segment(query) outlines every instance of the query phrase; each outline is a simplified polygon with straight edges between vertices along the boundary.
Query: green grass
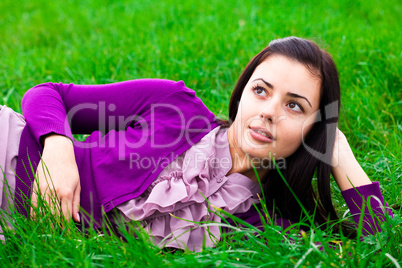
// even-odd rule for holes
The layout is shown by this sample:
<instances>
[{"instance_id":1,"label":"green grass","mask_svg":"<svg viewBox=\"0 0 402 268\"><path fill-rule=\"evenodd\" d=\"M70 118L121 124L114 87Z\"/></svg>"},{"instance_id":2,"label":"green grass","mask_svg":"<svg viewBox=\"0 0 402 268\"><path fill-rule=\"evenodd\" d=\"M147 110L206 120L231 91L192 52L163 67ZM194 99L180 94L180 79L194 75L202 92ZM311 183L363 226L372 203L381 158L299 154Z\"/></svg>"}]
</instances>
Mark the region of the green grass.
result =
<instances>
[{"instance_id":1,"label":"green grass","mask_svg":"<svg viewBox=\"0 0 402 268\"><path fill-rule=\"evenodd\" d=\"M190 267L231 266L291 266L396 267L391 258L402 264L401 251L402 241L393 234L401 231L402 175L401 134L402 130L401 52L400 17L402 6L398 1L339 1L237 1L109 1L18 1L2 0L0 4L0 102L21 113L20 102L24 92L34 85L47 81L82 84L107 83L147 77L183 80L187 86L194 89L210 110L223 118L227 117L229 97L239 75L248 61L274 38L294 35L315 40L332 55L337 64L341 79L342 99L340 127L347 137L357 158L371 179L380 182L385 199L394 210L395 217L388 220L382 233L363 241L331 236L328 232L317 230L293 242L284 239L278 227L268 227L255 237L253 228L238 231L219 242L216 248L206 248L202 253L180 252L170 253L151 246L142 232L136 240L131 232L126 237L129 242L124 242L113 236L100 236L93 232L83 234L71 228L49 228L55 219L50 213L45 213L38 223L16 216L16 234L6 233L7 243L0 246L0 266L42 266L155 266ZM341 213L346 209L338 189L333 187L335 204ZM339 246L334 250L326 247L332 240L343 241L341 255ZM327 248L323 252L316 249L317 241Z\"/></svg>"}]
</instances>

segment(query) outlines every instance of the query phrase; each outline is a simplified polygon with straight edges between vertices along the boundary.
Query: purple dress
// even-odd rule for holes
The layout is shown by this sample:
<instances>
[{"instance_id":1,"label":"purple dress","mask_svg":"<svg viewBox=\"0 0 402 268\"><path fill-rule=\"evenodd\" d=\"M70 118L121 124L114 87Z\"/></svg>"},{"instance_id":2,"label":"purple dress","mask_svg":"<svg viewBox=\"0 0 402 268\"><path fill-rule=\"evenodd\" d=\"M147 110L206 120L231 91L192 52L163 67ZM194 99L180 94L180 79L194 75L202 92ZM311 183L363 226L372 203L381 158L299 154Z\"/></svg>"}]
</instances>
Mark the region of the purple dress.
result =
<instances>
[{"instance_id":1,"label":"purple dress","mask_svg":"<svg viewBox=\"0 0 402 268\"><path fill-rule=\"evenodd\" d=\"M207 228L213 236L207 235L206 230L189 221L201 221L218 222L222 220L211 212L212 208L210 204L237 215L243 219L259 226L259 215L251 210L253 202L258 204L259 185L238 173L226 176L232 165L228 144L227 129L223 129L214 122L214 117L192 90L185 87L184 83L162 80L143 79L106 85L43 84L35 87L24 96L22 107L26 118L12 113L2 114L28 121L27 126L14 128L12 124L1 126L0 139L8 139L21 136L16 169L21 181L10 175L7 179L9 184L16 184L16 205L24 214L24 203L23 196L30 196L30 183L33 178L24 174L28 156L37 161L41 146L39 142L40 137L53 132L72 138L72 133L83 133L90 134L86 142L74 141L76 158L81 180L81 205L88 211L94 214L96 219L100 219L102 208L106 211L118 211L125 221L138 220L149 232L157 245L200 250L202 241L205 236L207 246L213 246L214 241L220 238L219 228L212 225ZM182 130L182 125L177 124L179 118L167 105L173 103L178 107L186 123L198 123L190 125L196 130L205 129L205 124L213 127L206 133L190 133L188 137L193 144L184 143L182 140L173 147L157 150L151 147L140 150L131 146L144 134L139 126L146 123L150 126L149 145L152 141L168 143L177 140L176 132ZM378 200L376 213L382 215L384 202L377 183L357 188L365 193L364 197L374 195ZM353 214L359 213L363 199L352 189L342 193ZM17 151L18 143L14 142L0 143L0 154ZM123 120L124 126L113 125L113 117L127 119L134 115L142 115L138 120ZM164 105L152 115L148 113L154 102ZM6 161L3 165L14 169L15 162ZM124 146L122 149L114 138L121 138ZM369 227L376 223L373 219L367 218L367 223ZM145 160L160 159L160 161L149 165ZM97 142L98 146L91 148L86 145ZM196 121L192 120L201 114L203 120ZM100 124L100 115L107 120ZM162 158L171 152L172 158ZM5 123L10 117L3 117Z\"/></svg>"}]
</instances>

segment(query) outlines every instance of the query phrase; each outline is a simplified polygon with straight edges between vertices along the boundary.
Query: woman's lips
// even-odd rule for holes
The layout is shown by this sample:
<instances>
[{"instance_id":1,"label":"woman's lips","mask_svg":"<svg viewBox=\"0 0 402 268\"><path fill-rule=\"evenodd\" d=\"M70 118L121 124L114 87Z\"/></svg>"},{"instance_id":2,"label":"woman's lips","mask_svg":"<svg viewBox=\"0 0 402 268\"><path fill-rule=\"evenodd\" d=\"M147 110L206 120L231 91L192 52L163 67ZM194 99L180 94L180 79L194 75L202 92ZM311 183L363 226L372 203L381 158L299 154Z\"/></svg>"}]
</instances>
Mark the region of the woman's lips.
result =
<instances>
[{"instance_id":1,"label":"woman's lips","mask_svg":"<svg viewBox=\"0 0 402 268\"><path fill-rule=\"evenodd\" d=\"M268 131L266 129L260 128L250 128L250 134L254 139L262 142L269 143L274 142L275 140L274 138L270 138L272 137L272 134ZM267 134L267 136L264 135L257 132L256 130L258 130ZM267 137L268 136L270 137Z\"/></svg>"}]
</instances>

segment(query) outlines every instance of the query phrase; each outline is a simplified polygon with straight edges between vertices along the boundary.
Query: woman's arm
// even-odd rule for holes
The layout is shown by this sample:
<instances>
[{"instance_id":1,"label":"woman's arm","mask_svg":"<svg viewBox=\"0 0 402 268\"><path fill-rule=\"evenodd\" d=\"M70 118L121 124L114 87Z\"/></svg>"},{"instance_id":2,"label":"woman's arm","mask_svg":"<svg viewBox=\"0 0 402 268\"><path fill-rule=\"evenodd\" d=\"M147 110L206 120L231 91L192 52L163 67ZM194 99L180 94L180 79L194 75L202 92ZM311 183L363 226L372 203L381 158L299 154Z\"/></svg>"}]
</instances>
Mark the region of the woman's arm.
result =
<instances>
[{"instance_id":1,"label":"woman's arm","mask_svg":"<svg viewBox=\"0 0 402 268\"><path fill-rule=\"evenodd\" d=\"M38 85L27 91L22 100L22 109L29 128L37 141L43 146L42 158L36 171L38 179L38 185L34 185L34 189L31 199L33 204L37 203L39 189L43 197L50 205L54 204L50 199L50 195L57 196L63 214L67 220L72 216L75 221L79 221L78 211L80 202L80 193L81 189L78 169L75 159L72 133L89 134L95 131L100 131L104 134L112 129L124 129L133 121L150 109L150 103L156 103L177 92L192 91L185 87L184 83L158 79L142 79L102 85L82 85L46 83Z\"/></svg>"},{"instance_id":2,"label":"woman's arm","mask_svg":"<svg viewBox=\"0 0 402 268\"><path fill-rule=\"evenodd\" d=\"M342 194L356 224L362 221L363 227L363 234L365 235L370 233L373 234L377 231L382 231L377 220L385 221L385 213L392 216L391 210L387 207L380 190L378 182L372 183L355 158L344 134L338 129L337 130L334 148L332 173L336 181L342 192Z\"/></svg>"},{"instance_id":3,"label":"woman's arm","mask_svg":"<svg viewBox=\"0 0 402 268\"><path fill-rule=\"evenodd\" d=\"M91 175L97 179L97 183L109 191L98 191L100 203L108 208L119 196L121 185L117 184L116 179L126 185L132 185L131 193L141 192L149 183L148 178L162 170L165 161L169 159L175 154L179 154L201 139L204 135L216 127L215 117L196 96L194 91L185 87L184 83L155 79L143 79L105 85L72 85L48 83L36 86L27 92L23 99L22 106L28 127L38 143L53 134L64 136L72 140L72 133L91 134L84 143L74 142L74 148L81 151L85 148L91 149L91 158L87 165L92 165ZM42 192L46 192L49 187L54 192L60 200L71 200L64 208L73 207L72 199L64 196L75 196L75 192L70 192L79 187L72 178L76 175L74 169L68 169L69 174L58 174L59 168L49 168L48 160L55 167L63 165L62 156L64 149L59 149L45 145L42 159L47 165L52 179L53 185L44 180L45 170L39 176L39 182ZM57 191L68 180L71 191ZM132 184L132 180L135 176L144 179L143 183ZM139 159L151 160L144 164ZM64 215L72 213L63 210ZM47 155L50 160L43 159Z\"/></svg>"},{"instance_id":4,"label":"woman's arm","mask_svg":"<svg viewBox=\"0 0 402 268\"><path fill-rule=\"evenodd\" d=\"M334 150L332 161L332 173L341 191L344 191L354 187L371 184L371 181L366 174L357 161L354 155L344 134L337 128L335 141Z\"/></svg>"},{"instance_id":5,"label":"woman's arm","mask_svg":"<svg viewBox=\"0 0 402 268\"><path fill-rule=\"evenodd\" d=\"M50 133L54 133L68 137L73 140L72 134L89 134L95 131L99 131L104 134L112 129L120 130L124 129L134 121L140 119L141 115L149 110L151 103L157 103L172 94L182 91L195 92L185 87L184 82L177 82L168 80L156 79L141 79L101 85L80 85L56 83L47 83L38 85L27 91L22 100L22 110L28 125L32 133L40 144L43 145L43 136Z\"/></svg>"}]
</instances>

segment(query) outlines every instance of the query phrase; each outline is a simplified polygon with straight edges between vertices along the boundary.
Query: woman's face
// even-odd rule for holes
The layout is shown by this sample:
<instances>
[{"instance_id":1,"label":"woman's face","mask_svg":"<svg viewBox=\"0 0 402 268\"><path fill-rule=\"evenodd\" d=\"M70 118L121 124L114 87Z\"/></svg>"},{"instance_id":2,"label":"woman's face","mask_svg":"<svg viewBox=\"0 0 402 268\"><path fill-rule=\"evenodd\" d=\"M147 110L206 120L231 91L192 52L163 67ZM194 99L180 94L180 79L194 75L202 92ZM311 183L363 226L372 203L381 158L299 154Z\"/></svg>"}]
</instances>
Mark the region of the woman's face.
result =
<instances>
[{"instance_id":1,"label":"woman's face","mask_svg":"<svg viewBox=\"0 0 402 268\"><path fill-rule=\"evenodd\" d=\"M302 64L283 56L274 55L269 57L257 67L244 89L241 98L237 114L233 124L236 142L238 147L252 158L269 159L270 154L276 159L288 157L295 152L302 142L302 137L306 135L311 128L316 117L315 112L319 109L320 91L321 80L315 76ZM257 129L267 134L258 134Z\"/></svg>"}]
</instances>

